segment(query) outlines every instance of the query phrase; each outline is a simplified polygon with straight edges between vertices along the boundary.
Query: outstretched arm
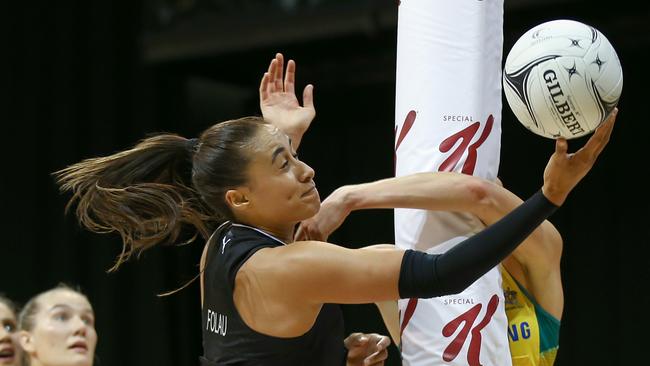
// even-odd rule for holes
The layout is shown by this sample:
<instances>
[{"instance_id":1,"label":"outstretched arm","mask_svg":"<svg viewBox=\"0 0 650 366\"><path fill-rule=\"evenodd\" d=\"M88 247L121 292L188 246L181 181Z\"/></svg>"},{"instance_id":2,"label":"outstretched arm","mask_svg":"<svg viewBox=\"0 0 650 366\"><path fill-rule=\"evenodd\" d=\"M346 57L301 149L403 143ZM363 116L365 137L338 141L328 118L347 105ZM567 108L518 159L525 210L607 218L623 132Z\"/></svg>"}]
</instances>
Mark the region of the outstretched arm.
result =
<instances>
[{"instance_id":1,"label":"outstretched arm","mask_svg":"<svg viewBox=\"0 0 650 366\"><path fill-rule=\"evenodd\" d=\"M472 213L487 225L493 224L520 205L523 201L512 193L498 185L476 177L455 173L421 173L413 175L387 179L365 184L341 187L323 202L321 209L315 217L302 223L297 232L297 239L326 240L327 236L340 226L349 213L354 210L374 208L409 208ZM563 309L563 296L560 272L560 260L562 249L561 237L553 225L547 219L524 240L504 262L506 269L530 292L544 309L559 319Z\"/></svg>"},{"instance_id":2,"label":"outstretched arm","mask_svg":"<svg viewBox=\"0 0 650 366\"><path fill-rule=\"evenodd\" d=\"M288 297L287 301L309 303L316 306L325 303L360 303L414 297L428 298L459 292L506 257L526 236L557 208L540 191L501 220L442 254L434 255L413 251L374 249L354 250L326 243L310 241L296 242L290 245L269 249L262 249L244 264L237 275L246 277L242 282L252 284L265 294L265 299L274 296Z\"/></svg>"},{"instance_id":3,"label":"outstretched arm","mask_svg":"<svg viewBox=\"0 0 650 366\"><path fill-rule=\"evenodd\" d=\"M295 93L295 81L296 65L293 60L288 60L285 74L284 69L284 56L278 52L271 62L267 71L262 77L259 90L260 106L264 119L286 133L292 140L293 146L297 151L304 134L309 127L316 114L313 102L313 85L307 85L303 92L303 105L301 106Z\"/></svg>"},{"instance_id":4,"label":"outstretched arm","mask_svg":"<svg viewBox=\"0 0 650 366\"><path fill-rule=\"evenodd\" d=\"M421 173L413 175L388 179L366 184L341 187L325 200L319 213L313 218L303 222L296 233L296 240L324 240L340 225L350 212L357 209L402 207L407 208L469 212L475 214L488 225L495 223L523 202L517 196L498 185L479 178L453 173ZM505 262L506 268L531 291L542 307L559 319L562 312L563 298L559 267L562 245L561 236L549 221L544 221L514 252L512 257ZM544 195L557 205L563 203L568 193L589 170L609 139L617 111L616 110L583 148L572 154L567 152L566 140L556 141L556 151L549 161L545 173ZM571 180L556 180L558 172L568 171L577 173ZM566 193L551 194L557 188Z\"/></svg>"},{"instance_id":5,"label":"outstretched arm","mask_svg":"<svg viewBox=\"0 0 650 366\"><path fill-rule=\"evenodd\" d=\"M409 208L442 211L469 212L481 217L483 212L490 212L503 205L503 201L507 201L506 190L480 178L458 173L436 172L434 173L421 173L405 176L385 179L369 183L344 186L336 190L323 202L320 210L316 216L301 223L296 233L296 240L326 240L329 235L340 226L350 212L363 209L390 208Z\"/></svg>"},{"instance_id":6,"label":"outstretched arm","mask_svg":"<svg viewBox=\"0 0 650 366\"><path fill-rule=\"evenodd\" d=\"M515 207L520 200L512 193L495 184L480 178L455 173L438 172L434 173L422 173L386 179L364 184L344 186L336 190L324 201L318 214L312 218L302 222L295 234L295 240L326 240L329 235L340 226L350 212L355 210L377 208L406 208L463 212L468 212L476 215L488 224L494 222ZM556 152L551 156L544 173L544 185L542 189L545 196L556 205L561 205L570 191L584 176L591 168L609 140L618 111L616 108L583 147L574 153L568 153L566 140L560 139L556 141ZM574 173L570 180L557 176L565 173Z\"/></svg>"},{"instance_id":7,"label":"outstretched arm","mask_svg":"<svg viewBox=\"0 0 650 366\"><path fill-rule=\"evenodd\" d=\"M591 168L608 141L614 124L614 115L597 130L584 147L573 154L566 153L566 141L559 141L545 171L542 189L500 220L479 233L465 240L441 255L433 255L410 250L352 250L326 243L310 242L299 242L280 247L260 249L237 272L234 299L243 319L256 330L277 336L291 336L309 330L323 303L365 303L411 297L425 298L460 292L505 258L566 199L569 193ZM277 315L285 315L288 308L292 309L293 324L279 331L277 325L288 318Z\"/></svg>"},{"instance_id":8,"label":"outstretched arm","mask_svg":"<svg viewBox=\"0 0 650 366\"><path fill-rule=\"evenodd\" d=\"M348 303L395 299L399 297L427 297L461 290L483 273L501 261L513 250L563 202L570 192L591 168L609 140L615 119L615 112L593 135L585 145L575 153L568 153L566 141L559 140L545 170L544 183L541 190L504 217L477 234L439 256L429 256L423 253L376 250L351 250L324 243L303 242L272 249L262 250L245 264L265 270L263 276L256 276L256 282L278 287L277 293L298 294L306 302L325 303L329 302ZM428 281L422 281L417 272L400 272L400 268L412 268L414 265L435 268ZM489 184L492 188L502 189L494 184Z\"/></svg>"}]
</instances>

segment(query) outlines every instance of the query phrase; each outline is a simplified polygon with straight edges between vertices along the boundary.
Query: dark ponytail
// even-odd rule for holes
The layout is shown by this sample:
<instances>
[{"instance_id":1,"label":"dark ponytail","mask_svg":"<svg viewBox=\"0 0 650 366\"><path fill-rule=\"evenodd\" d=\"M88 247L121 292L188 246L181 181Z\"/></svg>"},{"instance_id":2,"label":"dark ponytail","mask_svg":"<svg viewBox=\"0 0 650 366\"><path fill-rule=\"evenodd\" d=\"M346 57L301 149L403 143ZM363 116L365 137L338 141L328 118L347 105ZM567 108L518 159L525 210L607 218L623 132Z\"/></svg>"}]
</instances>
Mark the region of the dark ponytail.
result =
<instances>
[{"instance_id":1,"label":"dark ponytail","mask_svg":"<svg viewBox=\"0 0 650 366\"><path fill-rule=\"evenodd\" d=\"M66 212L76 203L75 212L80 224L91 231L99 233L119 232L123 242L122 251L111 271L116 269L133 254L137 254L159 243L178 243L185 227L193 227L204 239L208 238L212 229L224 219L233 219L224 197L226 190L246 182L245 170L250 159L246 151L263 120L256 117L248 117L215 125L203 132L199 139L189 139L173 134L164 134L144 139L131 149L108 156L85 160L54 173L61 192L69 191L73 194L66 207ZM196 239L195 235L184 242L190 242Z\"/></svg>"},{"instance_id":2,"label":"dark ponytail","mask_svg":"<svg viewBox=\"0 0 650 366\"><path fill-rule=\"evenodd\" d=\"M184 224L192 225L205 238L208 234L207 223L211 217L201 203L199 198L190 185L192 147L189 140L176 135L166 134L145 139L131 149L110 156L88 159L54 173L61 191L71 191L73 195L66 208L66 212L76 202L76 215L81 225L91 231L99 233L119 232L123 242L122 251L111 271L116 269L134 253L139 253L158 243L175 243L179 238Z\"/></svg>"}]
</instances>

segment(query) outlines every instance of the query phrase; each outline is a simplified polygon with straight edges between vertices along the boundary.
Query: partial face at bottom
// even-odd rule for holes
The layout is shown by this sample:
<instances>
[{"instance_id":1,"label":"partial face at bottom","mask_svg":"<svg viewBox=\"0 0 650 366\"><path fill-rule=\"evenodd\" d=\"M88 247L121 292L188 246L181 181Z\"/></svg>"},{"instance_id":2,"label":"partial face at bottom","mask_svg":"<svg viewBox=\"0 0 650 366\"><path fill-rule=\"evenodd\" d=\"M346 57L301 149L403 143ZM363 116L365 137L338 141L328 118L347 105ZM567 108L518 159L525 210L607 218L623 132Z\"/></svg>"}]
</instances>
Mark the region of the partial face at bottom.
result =
<instances>
[{"instance_id":1,"label":"partial face at bottom","mask_svg":"<svg viewBox=\"0 0 650 366\"><path fill-rule=\"evenodd\" d=\"M25 350L32 359L37 359L43 365L87 366L92 365L97 341L97 334L94 327L94 312L86 297L76 292L64 289L50 291L40 296L38 300L38 311L35 315L33 329L28 332L27 341L23 335L22 343Z\"/></svg>"},{"instance_id":2,"label":"partial face at bottom","mask_svg":"<svg viewBox=\"0 0 650 366\"><path fill-rule=\"evenodd\" d=\"M16 320L16 314L4 303L0 302L0 366L18 366L20 359L20 348L18 342L16 328L17 321Z\"/></svg>"}]
</instances>

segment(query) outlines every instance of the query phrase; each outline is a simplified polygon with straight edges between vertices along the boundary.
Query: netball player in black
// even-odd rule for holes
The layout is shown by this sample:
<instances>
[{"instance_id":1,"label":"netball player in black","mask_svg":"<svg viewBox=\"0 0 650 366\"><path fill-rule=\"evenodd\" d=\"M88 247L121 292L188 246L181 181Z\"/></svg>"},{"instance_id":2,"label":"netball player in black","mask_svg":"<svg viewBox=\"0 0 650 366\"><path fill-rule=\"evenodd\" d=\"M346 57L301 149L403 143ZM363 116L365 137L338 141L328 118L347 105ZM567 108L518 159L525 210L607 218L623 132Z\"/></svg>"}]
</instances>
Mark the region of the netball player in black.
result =
<instances>
[{"instance_id":1,"label":"netball player in black","mask_svg":"<svg viewBox=\"0 0 650 366\"><path fill-rule=\"evenodd\" d=\"M587 173L608 142L614 123L614 117L602 125L576 153L567 153L567 141L559 139L544 172L544 183L540 190L507 216L443 254L435 255L409 250L353 250L322 242L310 241L292 242L295 225L319 212L320 199L314 183L314 170L297 158L295 143L301 134L286 133L261 118L246 117L213 125L194 140L168 134L147 138L132 148L109 156L85 160L55 173L61 190L72 192L71 204L76 204L76 213L82 225L95 232L117 231L123 239L123 250L116 267L133 254L165 242L178 242L186 225L192 226L208 239L202 260L204 365L341 365L345 363L342 317L335 303L353 304L418 297L426 298L459 292L501 261L533 230L563 203L572 189Z\"/></svg>"}]
</instances>

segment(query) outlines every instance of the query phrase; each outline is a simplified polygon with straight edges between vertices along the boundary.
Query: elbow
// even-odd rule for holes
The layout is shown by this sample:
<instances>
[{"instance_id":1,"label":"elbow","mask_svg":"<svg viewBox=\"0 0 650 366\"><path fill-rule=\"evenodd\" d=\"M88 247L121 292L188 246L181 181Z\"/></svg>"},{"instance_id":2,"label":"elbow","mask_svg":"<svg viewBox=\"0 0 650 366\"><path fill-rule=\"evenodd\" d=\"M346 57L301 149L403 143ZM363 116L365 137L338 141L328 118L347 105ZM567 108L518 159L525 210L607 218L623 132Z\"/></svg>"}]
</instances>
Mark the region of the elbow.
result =
<instances>
[{"instance_id":1,"label":"elbow","mask_svg":"<svg viewBox=\"0 0 650 366\"><path fill-rule=\"evenodd\" d=\"M497 186L487 180L475 177L471 177L471 179L466 179L463 184L466 193L470 203L471 207L470 211L480 217L483 217L485 212L491 212L495 210L497 205L495 190Z\"/></svg>"},{"instance_id":2,"label":"elbow","mask_svg":"<svg viewBox=\"0 0 650 366\"><path fill-rule=\"evenodd\" d=\"M480 178L472 177L472 179L468 179L465 183L465 189L470 195L474 201L479 202L483 201L489 197L489 187L490 183Z\"/></svg>"}]
</instances>

